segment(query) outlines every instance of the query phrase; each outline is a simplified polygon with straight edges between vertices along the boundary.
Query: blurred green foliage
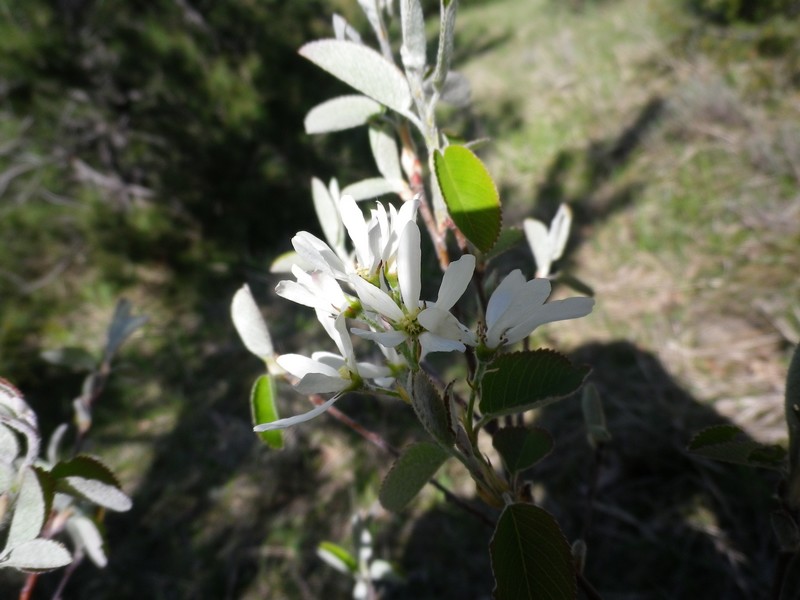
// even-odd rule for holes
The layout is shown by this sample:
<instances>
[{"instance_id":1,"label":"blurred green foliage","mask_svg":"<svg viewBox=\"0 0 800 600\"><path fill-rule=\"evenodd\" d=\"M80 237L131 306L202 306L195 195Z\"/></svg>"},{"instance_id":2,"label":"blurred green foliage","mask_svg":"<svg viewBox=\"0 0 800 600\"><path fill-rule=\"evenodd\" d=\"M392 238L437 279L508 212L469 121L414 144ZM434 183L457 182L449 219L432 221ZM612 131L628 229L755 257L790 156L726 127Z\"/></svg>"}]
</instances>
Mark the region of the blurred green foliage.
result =
<instances>
[{"instance_id":1,"label":"blurred green foliage","mask_svg":"<svg viewBox=\"0 0 800 600\"><path fill-rule=\"evenodd\" d=\"M800 3L796 0L690 0L690 4L695 11L711 20L726 24L738 22L759 22L778 15L797 16L800 12Z\"/></svg>"},{"instance_id":2,"label":"blurred green foliage","mask_svg":"<svg viewBox=\"0 0 800 600\"><path fill-rule=\"evenodd\" d=\"M213 268L227 272L243 262L266 269L266 254L288 241L288 233L310 223L309 179L313 173L327 178L332 171L334 139L311 142L301 127L305 113L315 103L333 94L334 80L299 57L295 50L307 40L330 34L330 2L319 0L142 1L120 3L89 0L0 2L0 216L0 298L0 372L14 375L21 386L27 385L44 330L59 337L58 319L78 306L110 304L118 294L143 280L143 268L162 272L160 294L201 299Z\"/></svg>"}]
</instances>

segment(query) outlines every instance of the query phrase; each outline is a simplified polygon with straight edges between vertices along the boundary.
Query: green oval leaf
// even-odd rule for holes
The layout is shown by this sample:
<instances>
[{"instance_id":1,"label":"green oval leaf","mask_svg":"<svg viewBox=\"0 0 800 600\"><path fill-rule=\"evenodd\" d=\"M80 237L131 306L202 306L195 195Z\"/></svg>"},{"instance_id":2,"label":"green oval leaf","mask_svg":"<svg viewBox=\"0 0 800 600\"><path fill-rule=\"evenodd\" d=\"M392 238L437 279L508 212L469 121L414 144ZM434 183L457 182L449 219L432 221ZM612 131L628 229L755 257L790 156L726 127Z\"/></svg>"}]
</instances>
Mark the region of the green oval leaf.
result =
<instances>
[{"instance_id":1,"label":"green oval leaf","mask_svg":"<svg viewBox=\"0 0 800 600\"><path fill-rule=\"evenodd\" d=\"M434 444L426 442L420 442L407 448L396 461L384 480L379 493L380 502L388 510L398 512L404 508L419 492L423 488L449 456L442 448Z\"/></svg>"},{"instance_id":2,"label":"green oval leaf","mask_svg":"<svg viewBox=\"0 0 800 600\"><path fill-rule=\"evenodd\" d=\"M511 473L516 473L534 465L550 453L554 444L552 437L547 431L541 428L510 427L498 430L492 438L492 444L501 456L506 467Z\"/></svg>"},{"instance_id":3,"label":"green oval leaf","mask_svg":"<svg viewBox=\"0 0 800 600\"><path fill-rule=\"evenodd\" d=\"M696 434L688 446L688 450L694 454L719 461L728 462L754 467L777 469L781 469L786 453L784 449L776 445L766 445L747 438L745 433L738 427L731 425L720 425L707 428Z\"/></svg>"},{"instance_id":4,"label":"green oval leaf","mask_svg":"<svg viewBox=\"0 0 800 600\"><path fill-rule=\"evenodd\" d=\"M268 374L264 374L257 379L253 387L251 394L251 412L254 425L273 422L279 419L279 416L275 402L276 392L274 381L272 377ZM282 430L270 430L257 433L258 437L270 447L276 449L283 449L283 434Z\"/></svg>"},{"instance_id":5,"label":"green oval leaf","mask_svg":"<svg viewBox=\"0 0 800 600\"><path fill-rule=\"evenodd\" d=\"M539 350L513 353L500 356L490 364L482 383L480 407L484 420L507 414L522 412L534 408L539 408L561 399L577 391L590 371L588 366L574 366L566 357L552 350L540 349Z\"/></svg>"},{"instance_id":6,"label":"green oval leaf","mask_svg":"<svg viewBox=\"0 0 800 600\"><path fill-rule=\"evenodd\" d=\"M529 504L511 504L506 506L498 521L490 546L490 552L495 584L492 597L496 600L575 600L577 592L576 576L570 546L553 516L539 507Z\"/></svg>"},{"instance_id":7,"label":"green oval leaf","mask_svg":"<svg viewBox=\"0 0 800 600\"><path fill-rule=\"evenodd\" d=\"M494 245L500 234L502 219L499 196L496 186L485 166L473 152L464 146L450 145L442 152L434 151L434 165L437 180L452 220L468 240L484 253L489 251Z\"/></svg>"}]
</instances>

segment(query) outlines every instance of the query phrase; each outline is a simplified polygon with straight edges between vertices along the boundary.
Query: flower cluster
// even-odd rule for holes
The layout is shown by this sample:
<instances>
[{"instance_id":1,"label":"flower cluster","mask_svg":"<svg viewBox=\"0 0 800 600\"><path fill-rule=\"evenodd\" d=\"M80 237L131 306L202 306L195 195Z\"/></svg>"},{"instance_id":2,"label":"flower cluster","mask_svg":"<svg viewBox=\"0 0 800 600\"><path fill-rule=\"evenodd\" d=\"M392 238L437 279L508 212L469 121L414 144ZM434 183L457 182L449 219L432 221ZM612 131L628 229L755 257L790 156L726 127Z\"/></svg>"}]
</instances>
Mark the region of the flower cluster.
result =
<instances>
[{"instance_id":1,"label":"flower cluster","mask_svg":"<svg viewBox=\"0 0 800 600\"><path fill-rule=\"evenodd\" d=\"M541 324L584 316L592 312L593 300L582 296L546 303L552 287L546 278L527 280L519 269L508 274L495 289L486 306L485 319L472 330L450 312L471 284L477 257L466 253L445 269L435 302L421 299L421 234L416 222L417 200L405 202L399 210L377 202L366 219L354 198L344 195L336 202L336 223L325 223L327 242L303 230L291 239L295 252L290 270L295 279L278 282L277 295L315 310L317 318L338 349L338 353L317 351L308 356L293 354L275 355L268 332L247 286L237 293L232 309L235 324L247 347L266 361L271 372L289 374L296 390L304 394L334 394L328 400L302 415L257 425L256 432L284 428L310 419L327 410L344 393L355 390L390 393L395 374L404 369L416 370L430 352L464 352L468 346L481 348L484 356L525 339ZM377 343L382 353L381 364L356 360L352 336ZM353 249L348 251L338 232L345 231Z\"/></svg>"}]
</instances>

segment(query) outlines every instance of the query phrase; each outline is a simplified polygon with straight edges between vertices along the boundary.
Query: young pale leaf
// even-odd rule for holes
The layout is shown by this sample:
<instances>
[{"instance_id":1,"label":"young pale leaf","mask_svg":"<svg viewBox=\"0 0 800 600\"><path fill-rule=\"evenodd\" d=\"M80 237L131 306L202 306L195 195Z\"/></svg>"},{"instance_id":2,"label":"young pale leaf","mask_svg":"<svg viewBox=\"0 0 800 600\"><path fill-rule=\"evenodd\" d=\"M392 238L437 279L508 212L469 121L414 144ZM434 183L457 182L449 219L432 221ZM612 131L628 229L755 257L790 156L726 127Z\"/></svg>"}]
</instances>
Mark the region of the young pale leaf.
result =
<instances>
[{"instance_id":1,"label":"young pale leaf","mask_svg":"<svg viewBox=\"0 0 800 600\"><path fill-rule=\"evenodd\" d=\"M131 317L131 303L125 299L120 299L117 303L113 317L107 332L107 340L104 352L104 359L108 360L118 351L120 347L135 331L146 323L149 318L146 316Z\"/></svg>"},{"instance_id":2,"label":"young pale leaf","mask_svg":"<svg viewBox=\"0 0 800 600\"><path fill-rule=\"evenodd\" d=\"M534 408L539 408L561 399L577 391L590 371L587 366L574 366L566 357L552 350L541 349L502 355L491 363L483 380L481 394L480 407L484 420L502 415L522 412Z\"/></svg>"},{"instance_id":3,"label":"young pale leaf","mask_svg":"<svg viewBox=\"0 0 800 600\"><path fill-rule=\"evenodd\" d=\"M336 190L336 196L332 194L330 189L319 179L315 177L312 180L312 196L317 219L321 226L325 237L332 249L344 247L345 231L339 211L338 202L339 202L338 183Z\"/></svg>"},{"instance_id":4,"label":"young pale leaf","mask_svg":"<svg viewBox=\"0 0 800 600\"><path fill-rule=\"evenodd\" d=\"M450 70L447 75L441 89L441 95L440 100L458 108L465 108L469 106L471 102L471 86L468 79L464 75Z\"/></svg>"},{"instance_id":5,"label":"young pale leaf","mask_svg":"<svg viewBox=\"0 0 800 600\"><path fill-rule=\"evenodd\" d=\"M107 558L105 544L103 537L95 522L87 517L80 515L76 515L67 520L66 529L76 548L83 548L86 552L92 562L99 568L104 568L107 564Z\"/></svg>"},{"instance_id":6,"label":"young pale leaf","mask_svg":"<svg viewBox=\"0 0 800 600\"><path fill-rule=\"evenodd\" d=\"M762 444L747 438L745 433L738 427L731 425L720 425L706 428L695 435L687 449L694 454L719 461L736 463L748 466L780 470L785 456L785 450L779 446Z\"/></svg>"},{"instance_id":7,"label":"young pale leaf","mask_svg":"<svg viewBox=\"0 0 800 600\"><path fill-rule=\"evenodd\" d=\"M354 42L331 39L315 41L306 44L298 51L301 55L363 94L398 112L405 112L411 105L411 93L404 75L396 66L377 52L366 46Z\"/></svg>"},{"instance_id":8,"label":"young pale leaf","mask_svg":"<svg viewBox=\"0 0 800 600\"><path fill-rule=\"evenodd\" d=\"M319 558L338 571L347 574L353 574L358 572L358 562L352 554L342 547L332 542L324 541L319 544L317 550L317 554Z\"/></svg>"},{"instance_id":9,"label":"young pale leaf","mask_svg":"<svg viewBox=\"0 0 800 600\"><path fill-rule=\"evenodd\" d=\"M334 98L324 102L312 108L305 118L304 123L306 134L316 134L346 130L366 124L374 116L380 114L383 110L381 104L363 95L347 95Z\"/></svg>"},{"instance_id":10,"label":"young pale leaf","mask_svg":"<svg viewBox=\"0 0 800 600\"><path fill-rule=\"evenodd\" d=\"M441 0L442 5L437 60L434 73L432 77L433 85L440 90L448 74L453 48L455 23L457 10L458 0Z\"/></svg>"},{"instance_id":11,"label":"young pale leaf","mask_svg":"<svg viewBox=\"0 0 800 600\"><path fill-rule=\"evenodd\" d=\"M110 510L121 512L129 510L132 505L131 499L120 489L120 485L116 478L109 468L98 459L87 455L80 455L68 461L60 462L54 466L49 474L57 480L57 489L73 495L77 494L93 502Z\"/></svg>"},{"instance_id":12,"label":"young pale leaf","mask_svg":"<svg viewBox=\"0 0 800 600\"><path fill-rule=\"evenodd\" d=\"M426 40L424 18L422 8L419 0L401 0L400 5L402 36L403 41L400 52L402 61L406 70L423 70L426 65Z\"/></svg>"},{"instance_id":13,"label":"young pale leaf","mask_svg":"<svg viewBox=\"0 0 800 600\"><path fill-rule=\"evenodd\" d=\"M267 326L247 284L245 284L236 293L231 304L231 316L235 327L246 348L264 361L273 356L274 352L272 341Z\"/></svg>"},{"instance_id":14,"label":"young pale leaf","mask_svg":"<svg viewBox=\"0 0 800 600\"><path fill-rule=\"evenodd\" d=\"M450 145L442 153L437 150L434 154L434 166L438 183L452 220L470 242L483 252L488 252L494 245L499 237L502 220L499 196L496 186L483 163L472 151L463 146Z\"/></svg>"},{"instance_id":15,"label":"young pale leaf","mask_svg":"<svg viewBox=\"0 0 800 600\"><path fill-rule=\"evenodd\" d=\"M67 423L61 423L54 431L51 435L46 452L47 461L52 465L58 462L58 458L62 442L67 431L68 431L69 427Z\"/></svg>"},{"instance_id":16,"label":"young pale leaf","mask_svg":"<svg viewBox=\"0 0 800 600\"><path fill-rule=\"evenodd\" d=\"M346 186L342 191L343 195L351 195L356 202L391 194L399 194L403 192L405 188L405 183L401 180L396 180L392 181L382 178L369 178Z\"/></svg>"},{"instance_id":17,"label":"young pale leaf","mask_svg":"<svg viewBox=\"0 0 800 600\"><path fill-rule=\"evenodd\" d=\"M448 458L447 452L437 445L426 442L420 442L407 448L396 461L384 480L379 493L380 502L386 509L396 512L401 511L419 492L435 474L440 467Z\"/></svg>"},{"instance_id":18,"label":"young pale leaf","mask_svg":"<svg viewBox=\"0 0 800 600\"><path fill-rule=\"evenodd\" d=\"M605 415L603 408L602 401L596 388L591 382L584 387L582 394L582 411L590 442L594 446L601 443L606 443L611 441L611 436L607 429Z\"/></svg>"},{"instance_id":19,"label":"young pale leaf","mask_svg":"<svg viewBox=\"0 0 800 600\"><path fill-rule=\"evenodd\" d=\"M13 568L28 572L43 572L66 566L72 562L72 558L68 550L61 543L47 539L35 539L14 547L3 553L0 557L0 568Z\"/></svg>"},{"instance_id":20,"label":"young pale leaf","mask_svg":"<svg viewBox=\"0 0 800 600\"><path fill-rule=\"evenodd\" d=\"M499 519L490 544L490 553L495 583L493 594L494 600L574 600L577 596L577 586L575 570L570 546L553 516L541 508L530 504L515 503L506 506Z\"/></svg>"},{"instance_id":21,"label":"young pale leaf","mask_svg":"<svg viewBox=\"0 0 800 600\"><path fill-rule=\"evenodd\" d=\"M420 370L409 376L413 379L411 404L418 418L428 433L436 440L442 444L448 446L452 445L455 440L455 434L451 425L448 410L441 396L427 374Z\"/></svg>"},{"instance_id":22,"label":"young pale leaf","mask_svg":"<svg viewBox=\"0 0 800 600\"><path fill-rule=\"evenodd\" d=\"M370 144L376 164L380 173L388 180L403 180L397 143L391 129L385 126L375 124L369 127L369 136Z\"/></svg>"},{"instance_id":23,"label":"young pale leaf","mask_svg":"<svg viewBox=\"0 0 800 600\"><path fill-rule=\"evenodd\" d=\"M44 472L32 467L27 467L24 472L19 492L16 500L6 543L6 548L14 548L37 537L45 523L49 513L54 493L52 481Z\"/></svg>"},{"instance_id":24,"label":"young pale leaf","mask_svg":"<svg viewBox=\"0 0 800 600\"><path fill-rule=\"evenodd\" d=\"M800 344L795 349L790 364L787 377L784 406L789 436L789 473L787 491L787 500L792 507L796 508L800 507Z\"/></svg>"},{"instance_id":25,"label":"young pale leaf","mask_svg":"<svg viewBox=\"0 0 800 600\"><path fill-rule=\"evenodd\" d=\"M268 373L259 377L253 387L251 395L251 413L254 426L255 425L277 421L279 417L275 401L277 395L274 380ZM283 448L283 432L280 430L271 430L257 433L260 439L272 448L277 449Z\"/></svg>"},{"instance_id":26,"label":"young pale leaf","mask_svg":"<svg viewBox=\"0 0 800 600\"><path fill-rule=\"evenodd\" d=\"M554 444L552 437L546 430L536 427L530 429L522 427L511 427L498 430L492 437L492 444L502 458L509 472L516 473L531 467L551 453Z\"/></svg>"}]
</instances>

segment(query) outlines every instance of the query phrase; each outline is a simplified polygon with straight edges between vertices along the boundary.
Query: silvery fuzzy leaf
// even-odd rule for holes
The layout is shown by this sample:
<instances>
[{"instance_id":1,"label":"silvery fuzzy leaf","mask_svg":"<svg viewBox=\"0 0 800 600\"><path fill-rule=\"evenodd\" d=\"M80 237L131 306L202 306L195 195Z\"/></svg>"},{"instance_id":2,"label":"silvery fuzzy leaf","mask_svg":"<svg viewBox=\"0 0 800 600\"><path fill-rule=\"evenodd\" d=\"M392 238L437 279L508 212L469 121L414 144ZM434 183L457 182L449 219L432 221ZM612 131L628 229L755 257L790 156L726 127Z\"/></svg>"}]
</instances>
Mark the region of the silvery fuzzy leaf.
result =
<instances>
[{"instance_id":1,"label":"silvery fuzzy leaf","mask_svg":"<svg viewBox=\"0 0 800 600\"><path fill-rule=\"evenodd\" d=\"M0 462L9 464L17 458L21 450L19 441L13 430L0 423Z\"/></svg>"},{"instance_id":2,"label":"silvery fuzzy leaf","mask_svg":"<svg viewBox=\"0 0 800 600\"><path fill-rule=\"evenodd\" d=\"M402 173L399 156L399 150L392 131L388 126L374 124L369 127L369 137L371 149L377 166L379 171L386 179L393 180L402 179Z\"/></svg>"},{"instance_id":3,"label":"silvery fuzzy leaf","mask_svg":"<svg viewBox=\"0 0 800 600\"><path fill-rule=\"evenodd\" d=\"M344 241L345 233L344 228L338 207L338 197L332 196L329 190L322 181L315 177L312 180L312 196L316 214L324 235L328 243L332 248L336 249L344 246Z\"/></svg>"},{"instance_id":4,"label":"silvery fuzzy leaf","mask_svg":"<svg viewBox=\"0 0 800 600\"><path fill-rule=\"evenodd\" d=\"M343 16L334 13L332 21L335 38L341 40L349 40L358 43L362 43L361 37L357 30L352 27Z\"/></svg>"},{"instance_id":5,"label":"silvery fuzzy leaf","mask_svg":"<svg viewBox=\"0 0 800 600\"><path fill-rule=\"evenodd\" d=\"M442 4L440 28L439 40L436 65L432 80L435 87L440 89L444 83L448 72L452 55L454 36L454 32L458 0L442 0Z\"/></svg>"},{"instance_id":6,"label":"silvery fuzzy leaf","mask_svg":"<svg viewBox=\"0 0 800 600\"><path fill-rule=\"evenodd\" d=\"M392 181L384 178L369 178L350 185L344 188L343 194L350 195L357 201L367 200L389 194L401 194L405 188L405 182L402 180L396 180Z\"/></svg>"},{"instance_id":7,"label":"silvery fuzzy leaf","mask_svg":"<svg viewBox=\"0 0 800 600\"><path fill-rule=\"evenodd\" d=\"M63 544L50 539L35 539L19 545L4 552L0 557L0 568L14 568L25 571L36 572L41 572L56 569L72 563L72 557Z\"/></svg>"},{"instance_id":8,"label":"silvery fuzzy leaf","mask_svg":"<svg viewBox=\"0 0 800 600\"><path fill-rule=\"evenodd\" d=\"M16 483L17 471L10 463L0 462L0 523L4 522L5 511L8 507L8 496L3 497L12 487Z\"/></svg>"},{"instance_id":9,"label":"silvery fuzzy leaf","mask_svg":"<svg viewBox=\"0 0 800 600\"><path fill-rule=\"evenodd\" d=\"M21 420L34 429L38 429L38 421L35 413L25 401L21 392L7 380L0 378L0 416L4 415L8 415Z\"/></svg>"},{"instance_id":10,"label":"silvery fuzzy leaf","mask_svg":"<svg viewBox=\"0 0 800 600\"><path fill-rule=\"evenodd\" d=\"M372 116L382 113L382 105L364 95L347 95L334 98L320 104L311 109L305 118L304 123L306 133L315 134L345 130L366 124Z\"/></svg>"},{"instance_id":11,"label":"silvery fuzzy leaf","mask_svg":"<svg viewBox=\"0 0 800 600\"><path fill-rule=\"evenodd\" d=\"M34 539L39 535L48 515L52 499L52 484L48 484L45 474L31 467L25 469L20 488L14 507L5 548L10 549Z\"/></svg>"},{"instance_id":12,"label":"silvery fuzzy leaf","mask_svg":"<svg viewBox=\"0 0 800 600\"><path fill-rule=\"evenodd\" d=\"M125 299L120 299L117 303L112 320L107 333L107 340L104 352L104 357L107 361L117 352L119 348L127 339L130 335L147 322L148 316L139 316L135 317L131 316L131 303Z\"/></svg>"},{"instance_id":13,"label":"silvery fuzzy leaf","mask_svg":"<svg viewBox=\"0 0 800 600\"><path fill-rule=\"evenodd\" d=\"M76 515L67 520L66 527L67 532L71 537L76 548L84 548L90 559L97 567L102 568L106 566L107 560L105 542L101 533L94 521L82 515Z\"/></svg>"},{"instance_id":14,"label":"silvery fuzzy leaf","mask_svg":"<svg viewBox=\"0 0 800 600\"><path fill-rule=\"evenodd\" d=\"M398 112L405 112L410 106L412 101L410 90L404 75L393 63L371 48L353 42L328 39L308 43L300 48L299 53L318 66L365 95Z\"/></svg>"},{"instance_id":15,"label":"silvery fuzzy leaf","mask_svg":"<svg viewBox=\"0 0 800 600\"><path fill-rule=\"evenodd\" d=\"M407 70L415 70L420 71L424 69L426 64L426 42L424 18L421 5L419 0L401 0L400 5L402 34L403 42L400 53L403 64Z\"/></svg>"}]
</instances>

